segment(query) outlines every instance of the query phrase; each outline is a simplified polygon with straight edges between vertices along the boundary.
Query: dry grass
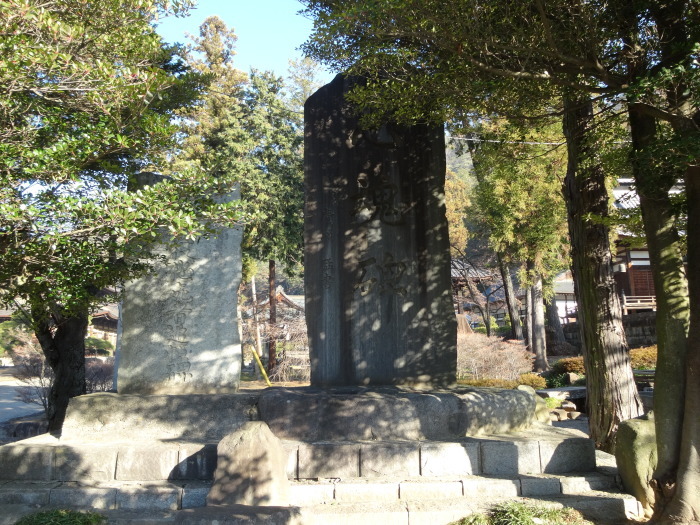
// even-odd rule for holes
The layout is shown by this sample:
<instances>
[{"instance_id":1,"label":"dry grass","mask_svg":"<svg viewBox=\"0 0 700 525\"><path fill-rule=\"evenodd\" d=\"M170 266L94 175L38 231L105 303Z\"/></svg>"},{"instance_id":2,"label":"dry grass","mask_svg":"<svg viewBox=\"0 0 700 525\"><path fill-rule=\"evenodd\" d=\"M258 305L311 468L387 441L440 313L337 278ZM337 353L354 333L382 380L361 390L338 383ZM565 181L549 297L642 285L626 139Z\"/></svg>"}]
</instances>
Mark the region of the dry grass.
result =
<instances>
[{"instance_id":1,"label":"dry grass","mask_svg":"<svg viewBox=\"0 0 700 525\"><path fill-rule=\"evenodd\" d=\"M457 345L458 350L457 367L457 379L485 380L487 379L494 380L517 381L521 375L532 371L533 355L527 351L522 343L511 341L504 341L499 338L476 333L459 335Z\"/></svg>"}]
</instances>

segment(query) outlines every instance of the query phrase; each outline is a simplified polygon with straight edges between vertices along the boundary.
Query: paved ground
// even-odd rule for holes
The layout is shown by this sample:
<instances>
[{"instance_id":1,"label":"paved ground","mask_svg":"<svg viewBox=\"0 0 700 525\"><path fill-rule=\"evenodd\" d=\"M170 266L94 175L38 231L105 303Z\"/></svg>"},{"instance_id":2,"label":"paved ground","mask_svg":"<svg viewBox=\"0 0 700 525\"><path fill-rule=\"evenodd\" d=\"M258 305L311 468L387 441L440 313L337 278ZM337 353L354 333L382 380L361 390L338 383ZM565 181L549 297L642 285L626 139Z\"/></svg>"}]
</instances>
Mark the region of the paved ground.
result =
<instances>
[{"instance_id":1,"label":"paved ground","mask_svg":"<svg viewBox=\"0 0 700 525\"><path fill-rule=\"evenodd\" d=\"M25 403L17 399L17 390L22 384L12 376L13 367L0 367L0 423L4 422L8 420L38 413L42 410L38 405Z\"/></svg>"}]
</instances>

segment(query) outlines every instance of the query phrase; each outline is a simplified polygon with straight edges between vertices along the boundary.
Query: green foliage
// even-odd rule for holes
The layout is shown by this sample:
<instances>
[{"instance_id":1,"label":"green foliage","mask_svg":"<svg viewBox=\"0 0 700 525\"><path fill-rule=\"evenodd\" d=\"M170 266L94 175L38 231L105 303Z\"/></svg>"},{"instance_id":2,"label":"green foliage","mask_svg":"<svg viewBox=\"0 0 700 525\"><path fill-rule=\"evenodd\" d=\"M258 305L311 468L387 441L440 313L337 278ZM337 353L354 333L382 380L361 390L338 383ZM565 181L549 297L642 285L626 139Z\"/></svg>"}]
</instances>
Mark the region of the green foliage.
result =
<instances>
[{"instance_id":1,"label":"green foliage","mask_svg":"<svg viewBox=\"0 0 700 525\"><path fill-rule=\"evenodd\" d=\"M20 327L20 323L11 320L0 323L0 355L9 353L18 341L14 331Z\"/></svg>"},{"instance_id":2,"label":"green foliage","mask_svg":"<svg viewBox=\"0 0 700 525\"><path fill-rule=\"evenodd\" d=\"M468 142L471 151L478 183L475 188L474 201L471 212L483 222L491 245L496 252L507 255L507 259L514 262L533 261L538 272L546 279L555 275L566 265L567 241L567 227L564 203L560 188L566 165L565 150L552 146L563 141L559 123L551 122L546 125L524 127L516 123L503 120L493 120L479 125L472 134L479 138Z\"/></svg>"},{"instance_id":3,"label":"green foliage","mask_svg":"<svg viewBox=\"0 0 700 525\"><path fill-rule=\"evenodd\" d=\"M105 356L112 355L114 351L114 347L110 341L98 338L92 337L85 337L85 346L86 352Z\"/></svg>"},{"instance_id":4,"label":"green foliage","mask_svg":"<svg viewBox=\"0 0 700 525\"><path fill-rule=\"evenodd\" d=\"M546 384L547 388L560 388L568 385L567 379L565 374L561 373L551 373L546 376Z\"/></svg>"},{"instance_id":5,"label":"green foliage","mask_svg":"<svg viewBox=\"0 0 700 525\"><path fill-rule=\"evenodd\" d=\"M244 259L244 281L249 280L256 260L279 260L292 273L299 268L303 249L303 212L302 117L300 111L304 99L315 86L312 75L317 66L309 59L292 65L292 75L296 82L289 94L282 79L269 72L252 71L249 78L234 67L235 35L220 18L213 16L204 21L187 57L189 65L210 79L210 84L204 88L202 104L183 110L180 124L186 137L182 144L182 154L172 165L173 172L189 169L234 180L239 192L245 226L242 247Z\"/></svg>"},{"instance_id":6,"label":"green foliage","mask_svg":"<svg viewBox=\"0 0 700 525\"><path fill-rule=\"evenodd\" d=\"M551 397L546 397L548 398L544 398L545 403L548 409L555 409L560 407L562 403L560 399Z\"/></svg>"},{"instance_id":7,"label":"green foliage","mask_svg":"<svg viewBox=\"0 0 700 525\"><path fill-rule=\"evenodd\" d=\"M585 370L583 357L576 357L562 358L555 362L551 367L551 371L555 374L575 373L581 375L585 375Z\"/></svg>"},{"instance_id":8,"label":"green foliage","mask_svg":"<svg viewBox=\"0 0 700 525\"><path fill-rule=\"evenodd\" d=\"M495 506L487 515L475 514L464 518L450 525L566 525L585 525L591 523L583 519L579 511L569 508L553 508L517 502L507 502Z\"/></svg>"},{"instance_id":9,"label":"green foliage","mask_svg":"<svg viewBox=\"0 0 700 525\"><path fill-rule=\"evenodd\" d=\"M106 523L106 518L98 513L67 510L59 510L42 511L25 516L15 523L18 525L100 525Z\"/></svg>"},{"instance_id":10,"label":"green foliage","mask_svg":"<svg viewBox=\"0 0 700 525\"><path fill-rule=\"evenodd\" d=\"M541 389L546 388L547 384L545 378L535 373L527 373L519 376L518 381L518 385L525 385L530 386L535 389Z\"/></svg>"},{"instance_id":11,"label":"green foliage","mask_svg":"<svg viewBox=\"0 0 700 525\"><path fill-rule=\"evenodd\" d=\"M633 369L642 370L651 370L656 368L657 356L657 345L652 345L652 346L634 349L630 350L631 365Z\"/></svg>"},{"instance_id":12,"label":"green foliage","mask_svg":"<svg viewBox=\"0 0 700 525\"><path fill-rule=\"evenodd\" d=\"M97 292L147 270L152 246L166 229L173 239L191 238L237 220L236 206L218 204L214 196L230 190L230 181L183 172L150 187L128 193L127 186L139 172L160 170L175 145L176 129L172 122L174 109L191 103L201 78L187 69L176 55L177 49L164 46L152 26L157 16L180 10L187 2L168 3L160 0L99 0L91 3L24 0L0 3L0 130L3 139L0 148L0 300L5 303L20 297L31 311L34 322L88 311L98 299Z\"/></svg>"}]
</instances>

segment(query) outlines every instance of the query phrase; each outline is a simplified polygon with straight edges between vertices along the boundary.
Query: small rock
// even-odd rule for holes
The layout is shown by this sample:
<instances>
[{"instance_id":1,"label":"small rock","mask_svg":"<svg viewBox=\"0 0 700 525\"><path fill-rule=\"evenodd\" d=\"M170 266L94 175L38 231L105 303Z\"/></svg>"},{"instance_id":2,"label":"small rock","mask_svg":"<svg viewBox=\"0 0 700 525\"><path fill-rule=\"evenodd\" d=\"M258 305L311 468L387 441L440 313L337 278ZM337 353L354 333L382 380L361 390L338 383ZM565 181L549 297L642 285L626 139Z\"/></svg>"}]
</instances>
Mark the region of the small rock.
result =
<instances>
[{"instance_id":1,"label":"small rock","mask_svg":"<svg viewBox=\"0 0 700 525\"><path fill-rule=\"evenodd\" d=\"M582 377L577 374L572 372L565 374L565 380L567 384L572 385Z\"/></svg>"},{"instance_id":2,"label":"small rock","mask_svg":"<svg viewBox=\"0 0 700 525\"><path fill-rule=\"evenodd\" d=\"M551 412L551 413L557 417L559 421L567 419L567 411L562 409L556 409Z\"/></svg>"},{"instance_id":3,"label":"small rock","mask_svg":"<svg viewBox=\"0 0 700 525\"><path fill-rule=\"evenodd\" d=\"M569 401L564 401L560 406L560 408L566 411L574 411L576 410L576 406L573 402Z\"/></svg>"},{"instance_id":4,"label":"small rock","mask_svg":"<svg viewBox=\"0 0 700 525\"><path fill-rule=\"evenodd\" d=\"M574 420L578 419L581 415L581 413L576 411L569 411L568 414L568 418Z\"/></svg>"}]
</instances>

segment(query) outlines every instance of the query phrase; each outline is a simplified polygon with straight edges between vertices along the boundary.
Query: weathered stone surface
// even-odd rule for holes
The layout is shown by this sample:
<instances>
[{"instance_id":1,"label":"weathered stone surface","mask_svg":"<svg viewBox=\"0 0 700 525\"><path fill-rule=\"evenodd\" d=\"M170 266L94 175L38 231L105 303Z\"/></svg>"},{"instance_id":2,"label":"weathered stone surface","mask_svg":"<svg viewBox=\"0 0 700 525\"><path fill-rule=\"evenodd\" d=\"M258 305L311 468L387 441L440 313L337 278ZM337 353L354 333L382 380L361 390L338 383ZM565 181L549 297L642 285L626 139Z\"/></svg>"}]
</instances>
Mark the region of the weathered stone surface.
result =
<instances>
[{"instance_id":1,"label":"weathered stone surface","mask_svg":"<svg viewBox=\"0 0 700 525\"><path fill-rule=\"evenodd\" d=\"M263 506L289 505L289 482L287 478L287 454L281 441L273 435L265 422L249 422L239 430L228 435L218 444L217 451L218 458L214 481L207 500L207 505L233 505L237 504Z\"/></svg>"},{"instance_id":2,"label":"weathered stone surface","mask_svg":"<svg viewBox=\"0 0 700 525\"><path fill-rule=\"evenodd\" d=\"M586 438L571 438L560 441L541 440L539 444L542 472L552 474L574 472L584 472L594 470L596 465L594 441Z\"/></svg>"},{"instance_id":3,"label":"weathered stone surface","mask_svg":"<svg viewBox=\"0 0 700 525\"><path fill-rule=\"evenodd\" d=\"M151 481L173 479L177 471L179 462L179 451L177 445L152 445L133 447L135 446L121 447L118 452L115 479L123 481Z\"/></svg>"},{"instance_id":4,"label":"weathered stone surface","mask_svg":"<svg viewBox=\"0 0 700 525\"><path fill-rule=\"evenodd\" d=\"M174 520L175 525L210 525L214 524L221 525L301 525L309 522L301 519L299 509L290 507L253 507L242 505L226 506L213 506L184 510L177 513Z\"/></svg>"},{"instance_id":5,"label":"weathered stone surface","mask_svg":"<svg viewBox=\"0 0 700 525\"><path fill-rule=\"evenodd\" d=\"M311 383L318 386L413 384L444 385L454 383L456 371L456 328L451 295L449 242L444 202L445 151L443 126L418 125L410 127L388 124L375 132L360 129L356 111L345 101L345 95L358 80L338 74L334 81L319 90L307 100L305 107L305 182L306 186L305 237L306 314L311 352Z\"/></svg>"},{"instance_id":6,"label":"weathered stone surface","mask_svg":"<svg viewBox=\"0 0 700 525\"><path fill-rule=\"evenodd\" d=\"M480 447L478 443L458 442L424 442L420 444L421 476L459 476L480 474Z\"/></svg>"},{"instance_id":7,"label":"weathered stone surface","mask_svg":"<svg viewBox=\"0 0 700 525\"><path fill-rule=\"evenodd\" d=\"M501 475L512 476L518 474L536 474L541 472L539 444L537 441L490 441L492 442L481 442L482 473L488 475Z\"/></svg>"},{"instance_id":8,"label":"weathered stone surface","mask_svg":"<svg viewBox=\"0 0 700 525\"><path fill-rule=\"evenodd\" d=\"M395 443L379 442L363 444L360 453L361 460L360 465L360 473L362 477L374 478L379 477L415 477L420 475L419 454L419 443Z\"/></svg>"},{"instance_id":9,"label":"weathered stone surface","mask_svg":"<svg viewBox=\"0 0 700 525\"><path fill-rule=\"evenodd\" d=\"M236 313L237 303L237 292L241 277L241 229L226 229L211 237L185 242L172 251L161 250L168 260L156 264L156 273L127 283L121 310L122 331L117 350L117 388L119 393L224 393L236 391L240 383L241 349Z\"/></svg>"},{"instance_id":10,"label":"weathered stone surface","mask_svg":"<svg viewBox=\"0 0 700 525\"><path fill-rule=\"evenodd\" d=\"M302 443L299 447L299 478L303 479L320 478L355 478L360 476L360 445L345 443L316 443L310 444Z\"/></svg>"},{"instance_id":11,"label":"weathered stone surface","mask_svg":"<svg viewBox=\"0 0 700 525\"><path fill-rule=\"evenodd\" d=\"M325 483L294 483L290 489L290 499L295 505L304 506L328 503L333 503L335 495L335 488L333 484Z\"/></svg>"},{"instance_id":12,"label":"weathered stone surface","mask_svg":"<svg viewBox=\"0 0 700 525\"><path fill-rule=\"evenodd\" d=\"M399 482L376 482L372 483L359 481L355 482L342 482L335 485L335 500L342 503L349 502L385 502L389 503L398 501L399 497Z\"/></svg>"},{"instance_id":13,"label":"weathered stone surface","mask_svg":"<svg viewBox=\"0 0 700 525\"><path fill-rule=\"evenodd\" d=\"M638 499L643 507L646 515L650 516L655 500L655 496L648 484L652 477L657 464L657 450L653 412L641 417L620 422L616 438L615 456L619 474L626 490Z\"/></svg>"},{"instance_id":14,"label":"weathered stone surface","mask_svg":"<svg viewBox=\"0 0 700 525\"><path fill-rule=\"evenodd\" d=\"M3 467L0 470L0 479L11 480L19 480L50 481L52 478L54 451L49 448L38 446L28 446L21 444L13 444L0 447L0 465Z\"/></svg>"},{"instance_id":15,"label":"weathered stone surface","mask_svg":"<svg viewBox=\"0 0 700 525\"><path fill-rule=\"evenodd\" d=\"M560 495L562 492L560 480L556 478L535 478L523 477L520 479L521 487L521 495L525 497L552 496Z\"/></svg>"},{"instance_id":16,"label":"weathered stone surface","mask_svg":"<svg viewBox=\"0 0 700 525\"><path fill-rule=\"evenodd\" d=\"M209 480L213 479L214 472L216 468L217 454L216 446L212 444L202 445L183 444L179 448L179 463L176 469L171 472L171 479L186 479Z\"/></svg>"},{"instance_id":17,"label":"weathered stone surface","mask_svg":"<svg viewBox=\"0 0 700 525\"><path fill-rule=\"evenodd\" d=\"M117 489L113 488L85 487L74 487L66 486L51 490L49 504L54 506L63 508L68 507L81 507L97 509L112 509L116 508Z\"/></svg>"},{"instance_id":18,"label":"weathered stone surface","mask_svg":"<svg viewBox=\"0 0 700 525\"><path fill-rule=\"evenodd\" d=\"M239 428L245 423L258 418L257 406L258 393L239 392L235 394L207 395L128 395L108 393L99 393L76 397L70 400L61 436L61 440L80 440L89 435L96 441L102 439L132 441L137 436L141 441L145 439L216 443L229 433Z\"/></svg>"},{"instance_id":19,"label":"weathered stone surface","mask_svg":"<svg viewBox=\"0 0 700 525\"><path fill-rule=\"evenodd\" d=\"M117 448L113 446L99 446L95 447L56 447L55 452L53 479L63 481L110 481L114 479L117 462Z\"/></svg>"},{"instance_id":20,"label":"weathered stone surface","mask_svg":"<svg viewBox=\"0 0 700 525\"><path fill-rule=\"evenodd\" d=\"M462 480L464 496L473 501L477 500L486 501L496 499L501 499L514 498L520 495L520 480L510 479L493 479L474 477L470 477Z\"/></svg>"},{"instance_id":21,"label":"weathered stone surface","mask_svg":"<svg viewBox=\"0 0 700 525\"><path fill-rule=\"evenodd\" d=\"M461 481L406 481L400 483L399 490L399 495L400 499L409 501L424 500L434 500L452 498L457 498L463 496L463 486Z\"/></svg>"},{"instance_id":22,"label":"weathered stone surface","mask_svg":"<svg viewBox=\"0 0 700 525\"><path fill-rule=\"evenodd\" d=\"M455 389L427 392L395 387L348 387L323 390L311 387L296 389L270 389L261 394L258 406L260 419L267 422L274 433L282 439L298 440L311 442L329 440L430 440L458 439L464 436L513 431L530 427L534 421L535 399L529 393L516 390L482 389Z\"/></svg>"},{"instance_id":23,"label":"weathered stone surface","mask_svg":"<svg viewBox=\"0 0 700 525\"><path fill-rule=\"evenodd\" d=\"M160 510L177 510L181 505L181 489L178 487L133 487L121 486L117 492L116 499L116 505L118 509L137 509Z\"/></svg>"}]
</instances>

